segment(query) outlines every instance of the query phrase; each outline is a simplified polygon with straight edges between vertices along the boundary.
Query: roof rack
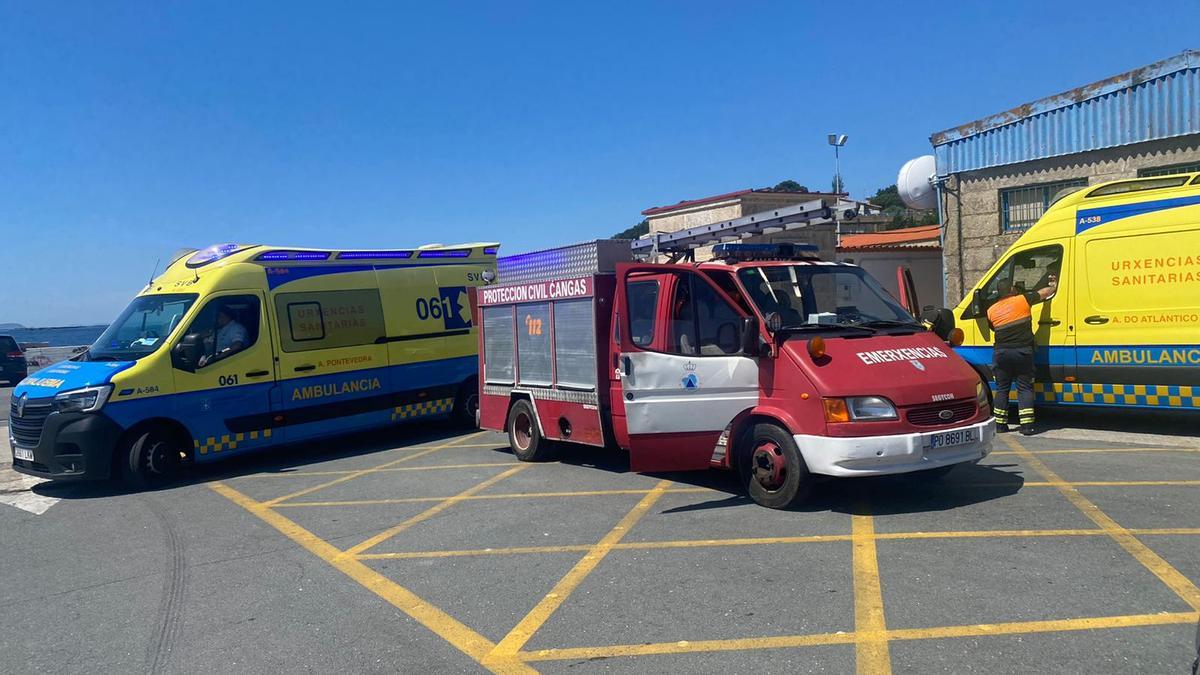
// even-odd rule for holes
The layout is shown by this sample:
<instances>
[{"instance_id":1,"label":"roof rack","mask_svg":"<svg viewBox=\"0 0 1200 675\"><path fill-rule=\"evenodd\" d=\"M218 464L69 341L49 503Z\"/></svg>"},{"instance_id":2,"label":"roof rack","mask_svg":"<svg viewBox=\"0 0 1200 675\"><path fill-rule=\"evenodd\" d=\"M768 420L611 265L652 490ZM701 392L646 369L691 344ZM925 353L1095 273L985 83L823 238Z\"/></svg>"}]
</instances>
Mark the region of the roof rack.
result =
<instances>
[{"instance_id":1,"label":"roof rack","mask_svg":"<svg viewBox=\"0 0 1200 675\"><path fill-rule=\"evenodd\" d=\"M734 242L756 235L769 234L834 221L834 210L844 206L830 200L818 199L811 201L708 225L698 226L675 232L655 234L635 241L630 245L633 256L646 257L658 254L684 254L698 247L725 242ZM853 218L857 213L852 207L842 218Z\"/></svg>"}]
</instances>

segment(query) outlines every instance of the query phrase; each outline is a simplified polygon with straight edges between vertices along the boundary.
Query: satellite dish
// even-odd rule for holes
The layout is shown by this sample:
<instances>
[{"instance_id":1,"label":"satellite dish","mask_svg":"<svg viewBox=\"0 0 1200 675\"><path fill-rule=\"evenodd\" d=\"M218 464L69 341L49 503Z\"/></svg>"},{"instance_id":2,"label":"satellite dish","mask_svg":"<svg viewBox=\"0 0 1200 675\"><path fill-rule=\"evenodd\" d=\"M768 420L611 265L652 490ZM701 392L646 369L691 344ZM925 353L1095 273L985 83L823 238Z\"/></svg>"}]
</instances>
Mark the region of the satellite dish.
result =
<instances>
[{"instance_id":1,"label":"satellite dish","mask_svg":"<svg viewBox=\"0 0 1200 675\"><path fill-rule=\"evenodd\" d=\"M924 155L908 161L900 169L897 180L898 193L904 203L911 208L923 210L937 208L937 198L933 183L936 171L934 155Z\"/></svg>"}]
</instances>

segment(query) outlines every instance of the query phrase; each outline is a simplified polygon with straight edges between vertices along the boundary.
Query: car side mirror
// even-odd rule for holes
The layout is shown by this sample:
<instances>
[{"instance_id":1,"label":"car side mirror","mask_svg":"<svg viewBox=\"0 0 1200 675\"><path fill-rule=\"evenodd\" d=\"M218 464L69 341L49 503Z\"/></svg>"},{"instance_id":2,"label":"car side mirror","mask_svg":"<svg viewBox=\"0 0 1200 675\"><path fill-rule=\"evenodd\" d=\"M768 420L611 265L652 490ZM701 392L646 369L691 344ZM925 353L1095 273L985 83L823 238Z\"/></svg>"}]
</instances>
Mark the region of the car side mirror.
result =
<instances>
[{"instance_id":1,"label":"car side mirror","mask_svg":"<svg viewBox=\"0 0 1200 675\"><path fill-rule=\"evenodd\" d=\"M187 334L175 346L172 351L172 363L175 368L189 372L195 372L203 352L203 337L198 334Z\"/></svg>"},{"instance_id":2,"label":"car side mirror","mask_svg":"<svg viewBox=\"0 0 1200 675\"><path fill-rule=\"evenodd\" d=\"M758 356L760 353L760 340L758 324L757 320L752 317L745 317L742 319L741 332L741 343L740 350L743 355L752 356Z\"/></svg>"}]
</instances>

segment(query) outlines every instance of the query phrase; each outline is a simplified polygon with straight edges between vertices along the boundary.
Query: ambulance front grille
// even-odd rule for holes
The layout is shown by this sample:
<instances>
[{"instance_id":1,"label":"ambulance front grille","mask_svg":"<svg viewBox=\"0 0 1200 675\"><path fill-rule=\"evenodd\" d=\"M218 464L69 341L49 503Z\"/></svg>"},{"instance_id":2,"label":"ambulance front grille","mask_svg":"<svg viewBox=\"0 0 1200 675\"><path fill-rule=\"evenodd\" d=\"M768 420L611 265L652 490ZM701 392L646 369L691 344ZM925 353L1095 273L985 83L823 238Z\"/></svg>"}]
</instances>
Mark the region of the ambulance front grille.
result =
<instances>
[{"instance_id":1,"label":"ambulance front grille","mask_svg":"<svg viewBox=\"0 0 1200 675\"><path fill-rule=\"evenodd\" d=\"M907 419L911 424L919 426L936 426L952 424L970 419L976 412L976 403L972 398L920 406L907 411Z\"/></svg>"},{"instance_id":2,"label":"ambulance front grille","mask_svg":"<svg viewBox=\"0 0 1200 675\"><path fill-rule=\"evenodd\" d=\"M21 414L19 414L18 400L14 399L11 405L9 423L14 440L23 447L36 447L40 440L43 427L47 418L52 410L52 404L51 399L37 400L26 400Z\"/></svg>"}]
</instances>

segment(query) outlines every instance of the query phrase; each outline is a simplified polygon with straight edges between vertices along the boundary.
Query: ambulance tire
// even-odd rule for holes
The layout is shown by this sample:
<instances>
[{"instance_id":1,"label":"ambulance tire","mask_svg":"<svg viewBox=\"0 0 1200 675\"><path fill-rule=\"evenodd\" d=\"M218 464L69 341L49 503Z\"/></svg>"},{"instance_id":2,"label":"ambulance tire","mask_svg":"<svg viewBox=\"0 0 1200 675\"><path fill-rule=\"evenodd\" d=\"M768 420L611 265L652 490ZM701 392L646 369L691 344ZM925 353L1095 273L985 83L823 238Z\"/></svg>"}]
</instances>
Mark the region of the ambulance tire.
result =
<instances>
[{"instance_id":1,"label":"ambulance tire","mask_svg":"<svg viewBox=\"0 0 1200 675\"><path fill-rule=\"evenodd\" d=\"M536 413L531 403L525 399L518 399L510 409L506 426L511 449L519 460L527 462L540 462L554 459L555 444L542 436L537 423Z\"/></svg>"},{"instance_id":2,"label":"ambulance tire","mask_svg":"<svg viewBox=\"0 0 1200 675\"><path fill-rule=\"evenodd\" d=\"M478 428L477 414L479 406L479 400L478 381L472 378L462 385L456 395L451 416L451 420L454 425L470 429Z\"/></svg>"},{"instance_id":3,"label":"ambulance tire","mask_svg":"<svg viewBox=\"0 0 1200 675\"><path fill-rule=\"evenodd\" d=\"M163 485L179 475L183 463L180 449L171 435L159 429L152 428L130 437L117 449L117 460L121 482L129 489L140 490L153 488Z\"/></svg>"},{"instance_id":4,"label":"ambulance tire","mask_svg":"<svg viewBox=\"0 0 1200 675\"><path fill-rule=\"evenodd\" d=\"M813 481L794 438L784 429L774 423L755 423L745 431L739 444L739 472L748 495L759 505L774 509L786 509L804 502L811 494Z\"/></svg>"}]
</instances>

